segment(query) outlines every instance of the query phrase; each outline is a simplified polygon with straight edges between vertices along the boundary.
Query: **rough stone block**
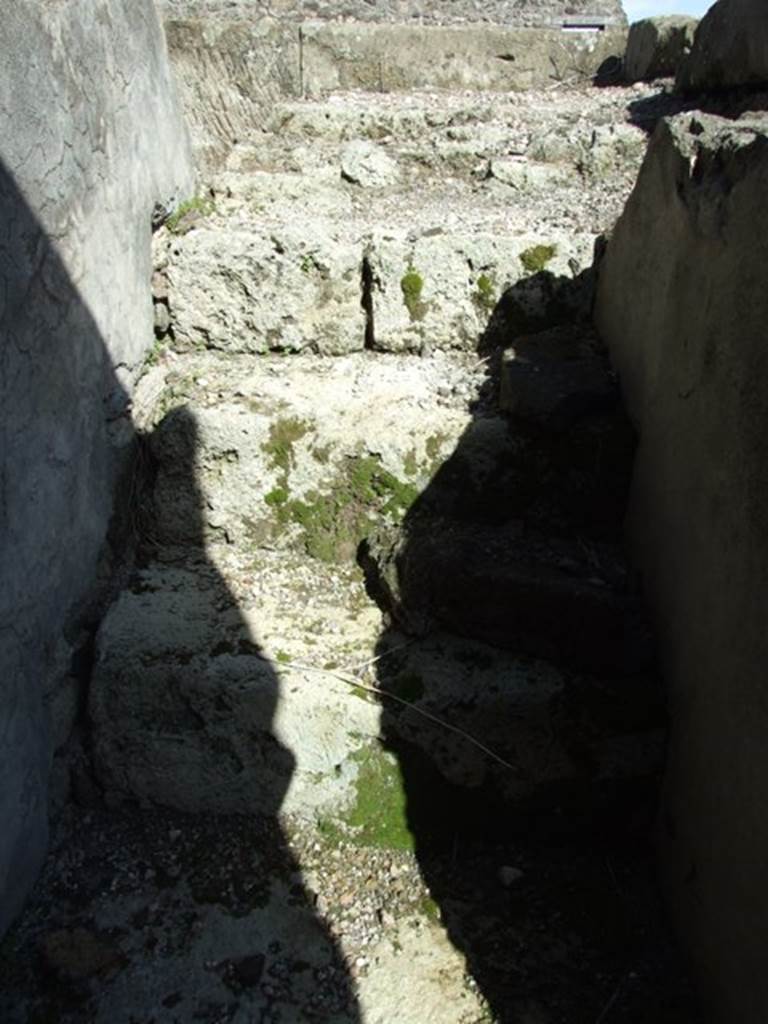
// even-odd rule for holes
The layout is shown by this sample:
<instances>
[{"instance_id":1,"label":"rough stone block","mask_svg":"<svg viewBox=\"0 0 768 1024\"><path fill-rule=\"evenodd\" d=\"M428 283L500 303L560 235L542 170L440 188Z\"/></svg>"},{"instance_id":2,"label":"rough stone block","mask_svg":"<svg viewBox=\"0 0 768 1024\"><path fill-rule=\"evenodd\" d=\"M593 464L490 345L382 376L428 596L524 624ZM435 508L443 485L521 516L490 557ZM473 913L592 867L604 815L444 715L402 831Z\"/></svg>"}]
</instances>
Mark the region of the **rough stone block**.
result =
<instances>
[{"instance_id":1,"label":"rough stone block","mask_svg":"<svg viewBox=\"0 0 768 1024\"><path fill-rule=\"evenodd\" d=\"M197 565L189 568L149 567L121 596L101 625L90 703L96 772L110 799L132 798L193 812L206 811L273 814L294 812L310 816L328 809L340 810L350 795L355 768L349 757L365 738L376 736L377 710L366 702L351 699L346 684L313 673L287 672L282 680L273 664L260 651L257 635L249 625L248 610L240 610L217 573Z\"/></svg>"},{"instance_id":2,"label":"rough stone block","mask_svg":"<svg viewBox=\"0 0 768 1024\"><path fill-rule=\"evenodd\" d=\"M653 662L653 640L640 601L627 593L624 566L606 549L581 547L575 543L542 538L530 533L520 534L519 524L491 527L433 518L424 521L412 520L398 536L384 534L370 543L367 563L374 590L382 596L382 604L401 628L418 635L437 625L456 633L507 650L533 655L601 674L635 674L647 670Z\"/></svg>"},{"instance_id":3,"label":"rough stone block","mask_svg":"<svg viewBox=\"0 0 768 1024\"><path fill-rule=\"evenodd\" d=\"M677 74L676 84L681 91L691 93L743 86L765 85L768 81L768 21L763 0L717 0L702 19L696 31L693 48Z\"/></svg>"},{"instance_id":4,"label":"rough stone block","mask_svg":"<svg viewBox=\"0 0 768 1024\"><path fill-rule=\"evenodd\" d=\"M500 91L542 87L577 73L594 75L605 59L624 52L625 32L621 29L568 34L560 29L516 29L494 25L471 24L456 26L306 22L302 28L303 91L312 97L338 89L361 89L369 91L400 91L419 87Z\"/></svg>"},{"instance_id":5,"label":"rough stone block","mask_svg":"<svg viewBox=\"0 0 768 1024\"><path fill-rule=\"evenodd\" d=\"M669 15L643 19L631 25L625 55L625 78L631 82L666 77L675 77L691 49L698 20L694 18L678 15Z\"/></svg>"},{"instance_id":6,"label":"rough stone block","mask_svg":"<svg viewBox=\"0 0 768 1024\"><path fill-rule=\"evenodd\" d=\"M493 313L503 295L526 276L526 254L536 248L536 240L526 236L505 238L483 233L450 233L437 229L414 237L404 232L377 231L370 238L366 252L366 274L369 280L373 345L383 351L423 351L429 349L476 349ZM546 269L554 274L562 274L570 278L569 257L575 252L567 240L560 238L547 249Z\"/></svg>"},{"instance_id":7,"label":"rough stone block","mask_svg":"<svg viewBox=\"0 0 768 1024\"><path fill-rule=\"evenodd\" d=\"M362 246L348 239L339 225L317 221L306 225L287 225L270 232L246 225L204 226L175 240L168 269L170 307L176 348L180 350L203 347L232 352L300 351L308 348L321 354L341 354L365 347L365 317L362 307Z\"/></svg>"}]
</instances>

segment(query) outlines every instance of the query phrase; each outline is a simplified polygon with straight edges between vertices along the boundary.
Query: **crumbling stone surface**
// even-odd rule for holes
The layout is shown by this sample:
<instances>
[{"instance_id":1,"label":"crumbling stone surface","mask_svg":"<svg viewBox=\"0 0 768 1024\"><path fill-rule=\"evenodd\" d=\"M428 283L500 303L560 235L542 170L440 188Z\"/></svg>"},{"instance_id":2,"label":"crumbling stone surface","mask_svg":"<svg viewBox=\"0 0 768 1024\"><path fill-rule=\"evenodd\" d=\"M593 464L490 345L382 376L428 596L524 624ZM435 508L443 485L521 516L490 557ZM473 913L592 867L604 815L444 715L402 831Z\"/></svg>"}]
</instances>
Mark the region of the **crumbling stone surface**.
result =
<instances>
[{"instance_id":1,"label":"crumbling stone surface","mask_svg":"<svg viewBox=\"0 0 768 1024\"><path fill-rule=\"evenodd\" d=\"M627 40L623 20L600 30L569 32L560 27L522 28L517 25L377 20L313 20L296 22L253 14L253 9L229 8L221 19L204 12L195 17L168 16L166 25L170 51L200 165L205 171L220 167L236 144L249 141L266 127L275 106L281 99L327 95L337 89L358 89L374 93L405 92L412 89L491 90L499 93L592 79L607 61L619 62Z\"/></svg>"},{"instance_id":2,"label":"crumbling stone surface","mask_svg":"<svg viewBox=\"0 0 768 1024\"><path fill-rule=\"evenodd\" d=\"M345 145L341 152L341 174L344 179L365 188L385 187L396 183L399 175L396 162L381 148L365 140L356 140Z\"/></svg>"},{"instance_id":3,"label":"crumbling stone surface","mask_svg":"<svg viewBox=\"0 0 768 1024\"><path fill-rule=\"evenodd\" d=\"M190 812L249 813L340 813L349 802L354 775L353 751L377 735L376 709L350 696L348 684L309 672L289 670L281 681L259 642L260 606L238 607L218 575L193 564L173 569L160 563L137 575L101 625L90 710L96 741L94 752L97 775L109 798L138 798Z\"/></svg>"},{"instance_id":4,"label":"crumbling stone surface","mask_svg":"<svg viewBox=\"0 0 768 1024\"><path fill-rule=\"evenodd\" d=\"M166 20L165 31L169 53L199 166L204 169L219 165L235 144L250 139L264 127L276 102L287 96L298 96L301 92L299 37L295 26L277 23L270 19L218 20L206 17L201 19Z\"/></svg>"},{"instance_id":5,"label":"crumbling stone surface","mask_svg":"<svg viewBox=\"0 0 768 1024\"><path fill-rule=\"evenodd\" d=\"M419 636L437 624L453 632L497 646L603 674L631 675L651 668L654 644L639 600L629 593L621 564L597 545L592 551L576 543L552 540L521 530L519 520L497 528L424 515L412 518L394 542L386 534L374 539L369 547L375 589L385 594L383 605L401 629Z\"/></svg>"},{"instance_id":6,"label":"crumbling stone surface","mask_svg":"<svg viewBox=\"0 0 768 1024\"><path fill-rule=\"evenodd\" d=\"M546 430L564 430L586 412L617 406L619 401L615 383L611 378L605 356L598 352L578 327L566 326L532 335L518 337L502 358L500 389L500 406L518 420Z\"/></svg>"},{"instance_id":7,"label":"crumbling stone surface","mask_svg":"<svg viewBox=\"0 0 768 1024\"><path fill-rule=\"evenodd\" d=\"M380 23L368 25L352 22L311 22L302 26L302 88L304 95L321 96L338 89L360 89L371 92L399 92L415 89L460 89L502 92L538 88L573 79L591 80L607 60L619 58L625 49L626 32L623 28L569 33L559 28L520 28L504 25L463 25Z\"/></svg>"},{"instance_id":8,"label":"crumbling stone surface","mask_svg":"<svg viewBox=\"0 0 768 1024\"><path fill-rule=\"evenodd\" d=\"M638 128L621 122L631 90L604 97L590 93L540 93L499 99L489 94L418 93L407 95L336 94L321 102L291 101L276 106L260 144L242 143L231 153L226 170L212 177L212 210L182 235L161 232L162 303L169 308L176 350L204 347L231 352L300 351L337 354L371 348L380 351L474 350L489 326L521 328L510 307L525 308L526 332L554 314L583 316L590 304L590 284L583 272L591 262L595 235L609 224L645 151L646 135Z\"/></svg>"},{"instance_id":9,"label":"crumbling stone surface","mask_svg":"<svg viewBox=\"0 0 768 1024\"><path fill-rule=\"evenodd\" d=\"M203 227L174 240L168 268L169 295L176 346L180 351L200 346L225 351L261 353L271 350L294 352L309 349L322 354L338 355L364 348L365 316L361 303L362 247L346 237L340 225L314 220L310 224L290 223L265 235L255 224Z\"/></svg>"}]
</instances>

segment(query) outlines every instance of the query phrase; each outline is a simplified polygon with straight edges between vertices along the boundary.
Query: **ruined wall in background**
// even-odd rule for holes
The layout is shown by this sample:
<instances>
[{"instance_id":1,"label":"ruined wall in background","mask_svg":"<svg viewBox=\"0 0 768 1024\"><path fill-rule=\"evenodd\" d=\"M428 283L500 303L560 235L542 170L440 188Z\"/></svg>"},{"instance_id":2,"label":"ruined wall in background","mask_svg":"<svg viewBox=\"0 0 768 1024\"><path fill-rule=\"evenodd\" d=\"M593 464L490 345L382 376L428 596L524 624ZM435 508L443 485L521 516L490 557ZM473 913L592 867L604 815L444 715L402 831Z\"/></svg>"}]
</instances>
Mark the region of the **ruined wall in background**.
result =
<instances>
[{"instance_id":1,"label":"ruined wall in background","mask_svg":"<svg viewBox=\"0 0 768 1024\"><path fill-rule=\"evenodd\" d=\"M485 22L522 27L546 27L569 18L581 19L599 17L619 26L627 26L621 0L489 0L160 0L167 17L219 17L250 19L268 17L282 20L303 21L308 20L378 22L422 22L428 24L454 24Z\"/></svg>"},{"instance_id":2,"label":"ruined wall in background","mask_svg":"<svg viewBox=\"0 0 768 1024\"><path fill-rule=\"evenodd\" d=\"M192 135L197 165L204 174L221 169L236 144L257 142L259 133L273 127L271 120L280 101L308 97L317 98L339 89L386 93L420 89L506 92L588 81L606 65L618 62L625 51L627 31L624 17L606 17L604 27L573 31L562 26L564 18L578 21L578 15L561 13L566 5L543 2L543 8L560 10L560 16L533 28L508 13L516 5L499 3L490 9L499 14L499 24L482 23L486 9L458 1L427 6L431 17L409 21L386 16L395 5L352 4L349 8L357 17L311 17L310 4L280 4L280 17L264 16L267 4L166 3L164 7L169 50ZM328 5L330 11L348 10L337 2ZM469 17L457 17L458 8Z\"/></svg>"},{"instance_id":3,"label":"ruined wall in background","mask_svg":"<svg viewBox=\"0 0 768 1024\"><path fill-rule=\"evenodd\" d=\"M768 284L768 115L749 114L734 122L699 114L683 114L658 126L633 193L611 239L600 273L596 313L640 436L629 515L629 536L657 622L663 664L670 691L671 737L659 828L667 892L695 967L708 1018L726 1024L762 1024L768 1017L768 977L763 966L768 940L768 516Z\"/></svg>"},{"instance_id":4,"label":"ruined wall in background","mask_svg":"<svg viewBox=\"0 0 768 1024\"><path fill-rule=\"evenodd\" d=\"M284 97L298 97L301 92L300 36L296 25L267 19L248 21L209 18L167 21L166 30L169 52L182 98L198 166L205 171L219 166L236 143L251 141L268 123L276 103Z\"/></svg>"},{"instance_id":5,"label":"ruined wall in background","mask_svg":"<svg viewBox=\"0 0 768 1024\"><path fill-rule=\"evenodd\" d=\"M47 848L48 771L55 748L65 741L77 713L88 652L82 649L112 506L115 480L131 441L130 395L133 372L152 340L150 238L153 205L189 194L194 187L189 144L174 94L162 29L152 0L0 0L0 20L3 26L3 72L0 81L0 775L0 933L20 907Z\"/></svg>"}]
</instances>

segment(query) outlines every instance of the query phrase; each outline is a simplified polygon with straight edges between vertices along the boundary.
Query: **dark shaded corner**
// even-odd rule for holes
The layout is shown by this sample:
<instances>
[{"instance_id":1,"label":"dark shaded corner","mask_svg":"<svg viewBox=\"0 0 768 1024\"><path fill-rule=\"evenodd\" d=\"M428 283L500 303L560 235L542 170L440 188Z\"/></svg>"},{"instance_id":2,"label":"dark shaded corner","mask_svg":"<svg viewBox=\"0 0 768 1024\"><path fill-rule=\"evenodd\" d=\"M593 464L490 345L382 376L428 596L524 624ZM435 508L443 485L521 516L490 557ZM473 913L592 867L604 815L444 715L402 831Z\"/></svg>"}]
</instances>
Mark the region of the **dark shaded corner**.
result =
<instances>
[{"instance_id":1,"label":"dark shaded corner","mask_svg":"<svg viewBox=\"0 0 768 1024\"><path fill-rule=\"evenodd\" d=\"M594 270L572 280L536 272L508 290L496 305L479 346L488 374L472 405L472 422L399 528L370 536L359 551L370 595L379 603L389 624L379 640L383 743L398 757L414 850L439 916L488 1006L489 1019L507 1024L525 1021L592 1024L596 1021L693 1024L690 993L658 899L650 840L666 741L664 699L642 602L622 549L622 527L636 443L605 353L590 319Z\"/></svg>"}]
</instances>

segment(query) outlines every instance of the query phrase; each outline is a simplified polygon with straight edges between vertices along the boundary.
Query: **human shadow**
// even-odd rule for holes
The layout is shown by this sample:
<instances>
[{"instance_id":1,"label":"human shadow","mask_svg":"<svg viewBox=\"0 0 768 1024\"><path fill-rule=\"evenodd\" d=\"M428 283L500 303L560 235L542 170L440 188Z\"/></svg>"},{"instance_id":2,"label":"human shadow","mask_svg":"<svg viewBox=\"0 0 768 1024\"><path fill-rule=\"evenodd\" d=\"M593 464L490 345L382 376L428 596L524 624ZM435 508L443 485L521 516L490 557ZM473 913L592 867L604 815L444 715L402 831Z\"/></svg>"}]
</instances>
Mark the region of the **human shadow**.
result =
<instances>
[{"instance_id":1,"label":"human shadow","mask_svg":"<svg viewBox=\"0 0 768 1024\"><path fill-rule=\"evenodd\" d=\"M687 1020L676 961L662 919L645 838L652 819L660 769L664 710L646 621L632 575L623 560L620 541L636 440L590 317L592 270L571 281L541 271L503 294L480 343L488 371L472 407L472 422L397 529L368 537L359 551L369 590L388 622L377 650L383 744L398 758L415 854L442 923L496 1022L569 1020L569 1024L594 1024L610 1001L613 1021ZM620 763L619 748L638 759L632 768Z\"/></svg>"},{"instance_id":2,"label":"human shadow","mask_svg":"<svg viewBox=\"0 0 768 1024\"><path fill-rule=\"evenodd\" d=\"M238 598L209 554L211 537L201 489L197 422L187 408L172 409L150 435L140 435L131 423L130 402L97 325L58 253L9 173L0 166L2 304L3 464L3 633L14 645L3 649L4 685L1 805L8 834L3 845L3 923L16 914L46 853L46 778L52 748L78 733L76 796L88 804L61 806L54 847L37 886L4 945L0 1013L4 1020L318 1020L354 1024L359 1019L353 987L341 952L315 907L278 817L296 760L275 734L273 722L280 691L278 675L239 609ZM63 680L74 704L60 739L47 723L42 686L44 654L66 639L72 660ZM47 573L30 573L43 557Z\"/></svg>"}]
</instances>

